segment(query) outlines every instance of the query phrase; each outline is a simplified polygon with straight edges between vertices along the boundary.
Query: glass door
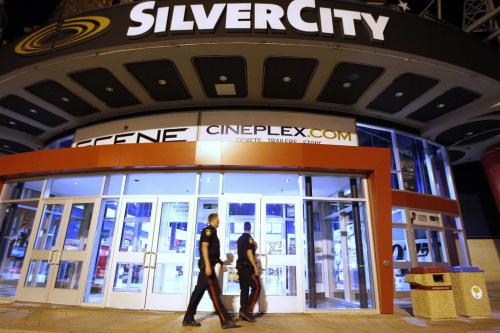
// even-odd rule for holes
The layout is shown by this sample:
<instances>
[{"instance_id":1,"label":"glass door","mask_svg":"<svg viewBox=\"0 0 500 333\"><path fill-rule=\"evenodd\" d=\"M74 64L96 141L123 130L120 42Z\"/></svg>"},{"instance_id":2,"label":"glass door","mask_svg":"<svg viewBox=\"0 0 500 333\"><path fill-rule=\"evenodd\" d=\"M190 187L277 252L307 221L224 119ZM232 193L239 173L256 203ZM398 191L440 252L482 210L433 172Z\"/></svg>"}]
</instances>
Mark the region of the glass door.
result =
<instances>
[{"instance_id":1,"label":"glass door","mask_svg":"<svg viewBox=\"0 0 500 333\"><path fill-rule=\"evenodd\" d=\"M261 215L260 236L257 241L260 246L257 250L261 257L263 290L260 301L260 311L267 312L298 312L302 311L301 301L297 295L303 295L304 291L302 289L303 283L301 274L297 274L297 267L302 267L298 253L300 253L301 235L300 231L301 221L297 221L302 215L302 206L299 201L288 199L271 198L261 200Z\"/></svg>"},{"instance_id":2,"label":"glass door","mask_svg":"<svg viewBox=\"0 0 500 333\"><path fill-rule=\"evenodd\" d=\"M97 202L94 198L87 200L61 200L47 201L43 202L43 209L38 218L37 232L32 249L28 255L29 263L23 272L24 282L18 294L18 300L73 305L80 304L82 292L83 279L87 266L89 251L96 219L94 212Z\"/></svg>"},{"instance_id":3,"label":"glass door","mask_svg":"<svg viewBox=\"0 0 500 333\"><path fill-rule=\"evenodd\" d=\"M192 199L172 198L174 199L160 199L157 210L157 218L152 249L150 256L148 280L148 290L146 308L160 310L184 311L187 307L189 278L190 274L190 255L193 250L194 212Z\"/></svg>"},{"instance_id":4,"label":"glass door","mask_svg":"<svg viewBox=\"0 0 500 333\"><path fill-rule=\"evenodd\" d=\"M145 305L145 299L147 290L148 272L152 254L152 247L155 219L157 200L156 198L140 198L136 199L127 199L123 201L117 227L117 236L115 240L111 276L113 280L108 289L108 295L106 305L110 307L134 309L143 309Z\"/></svg>"}]
</instances>

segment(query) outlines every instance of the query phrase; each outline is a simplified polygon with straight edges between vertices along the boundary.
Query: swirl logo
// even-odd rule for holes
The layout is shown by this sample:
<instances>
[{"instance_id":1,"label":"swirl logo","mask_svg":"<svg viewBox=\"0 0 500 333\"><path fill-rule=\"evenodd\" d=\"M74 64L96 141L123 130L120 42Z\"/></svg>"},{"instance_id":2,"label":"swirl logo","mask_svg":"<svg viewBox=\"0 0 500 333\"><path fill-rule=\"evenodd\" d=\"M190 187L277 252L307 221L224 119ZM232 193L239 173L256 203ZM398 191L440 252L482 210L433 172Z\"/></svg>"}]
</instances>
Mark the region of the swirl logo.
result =
<instances>
[{"instance_id":1,"label":"swirl logo","mask_svg":"<svg viewBox=\"0 0 500 333\"><path fill-rule=\"evenodd\" d=\"M57 49L67 47L88 39L92 38L103 32L110 24L109 18L98 16L88 16L67 19L60 23L54 23L38 30L28 36L16 45L15 52L20 55L35 55L47 52L53 49Z\"/></svg>"}]
</instances>

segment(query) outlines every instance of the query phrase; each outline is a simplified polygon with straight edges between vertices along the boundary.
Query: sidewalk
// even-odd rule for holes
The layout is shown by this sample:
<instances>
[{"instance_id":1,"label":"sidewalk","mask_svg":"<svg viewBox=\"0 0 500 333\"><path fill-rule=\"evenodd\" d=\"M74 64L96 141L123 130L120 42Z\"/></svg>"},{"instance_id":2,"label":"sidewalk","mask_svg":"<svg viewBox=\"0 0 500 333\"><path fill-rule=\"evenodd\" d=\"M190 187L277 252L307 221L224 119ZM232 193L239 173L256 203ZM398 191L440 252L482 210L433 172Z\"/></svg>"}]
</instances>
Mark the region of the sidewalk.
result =
<instances>
[{"instance_id":1,"label":"sidewalk","mask_svg":"<svg viewBox=\"0 0 500 333\"><path fill-rule=\"evenodd\" d=\"M204 333L221 331L217 316L209 314L202 314L196 318L203 324L201 328L185 328L181 326L182 313L168 313L148 311L140 311L84 308L18 303L0 305L0 332L47 332L138 333L149 332L153 333L182 332ZM408 312L408 308L403 304L397 306L395 315L313 314L298 314L278 315L270 314L259 318L258 323L253 324L245 322L239 322L244 327L229 332L253 332L285 333L299 332L386 333L399 332L404 333L423 332L442 333L446 332L455 333L463 332L478 333L495 333L500 332L500 283L489 285L493 313L491 318L485 319L471 319L460 317L456 320L430 321L412 317Z\"/></svg>"}]
</instances>

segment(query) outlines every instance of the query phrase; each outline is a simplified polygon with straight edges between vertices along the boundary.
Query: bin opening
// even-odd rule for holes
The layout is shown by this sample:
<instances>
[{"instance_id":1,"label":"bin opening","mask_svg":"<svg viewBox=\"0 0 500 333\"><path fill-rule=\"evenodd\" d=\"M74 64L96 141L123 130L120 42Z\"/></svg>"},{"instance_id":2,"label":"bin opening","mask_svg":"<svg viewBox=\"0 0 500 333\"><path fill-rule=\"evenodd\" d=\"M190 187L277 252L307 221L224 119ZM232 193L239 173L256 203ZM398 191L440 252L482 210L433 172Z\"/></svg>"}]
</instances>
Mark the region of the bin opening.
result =
<instances>
[{"instance_id":1,"label":"bin opening","mask_svg":"<svg viewBox=\"0 0 500 333\"><path fill-rule=\"evenodd\" d=\"M433 281L436 282L444 282L444 275L442 274L433 274Z\"/></svg>"}]
</instances>

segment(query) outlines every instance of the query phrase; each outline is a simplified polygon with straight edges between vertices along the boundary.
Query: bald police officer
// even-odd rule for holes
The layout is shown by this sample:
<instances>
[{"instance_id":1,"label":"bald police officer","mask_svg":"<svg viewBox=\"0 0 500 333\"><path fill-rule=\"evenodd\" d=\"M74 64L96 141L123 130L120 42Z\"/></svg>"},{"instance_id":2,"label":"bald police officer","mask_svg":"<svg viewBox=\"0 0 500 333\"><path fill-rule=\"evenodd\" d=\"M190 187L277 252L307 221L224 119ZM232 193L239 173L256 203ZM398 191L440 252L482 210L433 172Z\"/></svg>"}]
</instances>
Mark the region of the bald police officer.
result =
<instances>
[{"instance_id":1,"label":"bald police officer","mask_svg":"<svg viewBox=\"0 0 500 333\"><path fill-rule=\"evenodd\" d=\"M213 213L208 216L208 225L202 231L200 239L200 259L198 263L200 270L196 286L192 294L183 322L183 326L192 326L197 327L202 325L195 321L194 317L197 307L203 296L204 292L208 289L210 297L218 315L223 329L241 327L234 323L228 314L221 300L220 296L221 292L215 272L214 268L217 263L222 265L225 272L227 268L220 259L220 245L217 233L217 229L219 225L219 221L218 214Z\"/></svg>"},{"instance_id":2,"label":"bald police officer","mask_svg":"<svg viewBox=\"0 0 500 333\"><path fill-rule=\"evenodd\" d=\"M244 232L237 241L238 253L237 267L240 285L240 308L239 315L241 319L251 322L255 322L252 312L259 297L261 289L260 274L260 270L258 269L255 257L256 244L251 235L251 222L244 222ZM250 287L252 291L250 295L249 294Z\"/></svg>"}]
</instances>

